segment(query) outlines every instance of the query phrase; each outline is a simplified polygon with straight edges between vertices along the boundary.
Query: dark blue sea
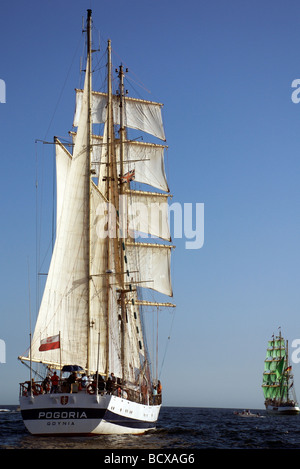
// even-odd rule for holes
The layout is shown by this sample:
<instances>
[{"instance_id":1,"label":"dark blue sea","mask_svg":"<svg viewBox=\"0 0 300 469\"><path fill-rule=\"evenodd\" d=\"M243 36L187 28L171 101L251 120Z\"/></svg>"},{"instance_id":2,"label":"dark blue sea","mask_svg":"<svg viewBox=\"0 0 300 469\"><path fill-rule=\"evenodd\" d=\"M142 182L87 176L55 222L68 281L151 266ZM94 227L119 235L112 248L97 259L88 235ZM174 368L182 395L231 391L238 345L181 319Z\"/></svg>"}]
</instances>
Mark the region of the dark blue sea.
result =
<instances>
[{"instance_id":1,"label":"dark blue sea","mask_svg":"<svg viewBox=\"0 0 300 469\"><path fill-rule=\"evenodd\" d=\"M200 450L274 450L283 450L300 449L300 416L281 416L267 415L263 410L257 411L251 408L251 412L260 412L262 418L243 418L233 413L239 409L232 409L173 407L162 407L158 423L157 429L143 435L134 436L126 435L58 438L54 437L39 437L30 435L25 428L20 413L15 406L6 406L7 412L0 412L0 449L9 449L22 450L26 449L45 450L61 449L66 450L97 450L98 456L103 458L104 462L121 463L119 459L123 453L127 455L134 454L140 455L140 461L147 462L148 454L157 454L160 459L157 463L198 463L199 454L204 452ZM131 466L137 466L139 461L132 461ZM170 461L171 457L179 460ZM129 459L124 462L129 463Z\"/></svg>"}]
</instances>

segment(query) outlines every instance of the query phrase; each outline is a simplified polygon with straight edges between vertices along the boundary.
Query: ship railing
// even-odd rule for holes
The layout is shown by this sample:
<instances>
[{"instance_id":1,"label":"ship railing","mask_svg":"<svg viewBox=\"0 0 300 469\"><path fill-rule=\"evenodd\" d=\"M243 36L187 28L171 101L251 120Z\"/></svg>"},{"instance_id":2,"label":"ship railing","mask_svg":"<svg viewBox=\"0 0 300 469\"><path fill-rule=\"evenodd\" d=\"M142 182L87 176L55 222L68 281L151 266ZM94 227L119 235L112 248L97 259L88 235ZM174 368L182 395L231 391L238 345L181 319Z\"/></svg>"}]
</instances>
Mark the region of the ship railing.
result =
<instances>
[{"instance_id":1,"label":"ship railing","mask_svg":"<svg viewBox=\"0 0 300 469\"><path fill-rule=\"evenodd\" d=\"M157 405L161 404L162 400L161 394L154 396L148 393L147 389L141 390L137 389L133 389L129 387L122 385L117 384L113 385L112 389L107 389L102 382L98 388L98 395L114 395L130 401L144 404L149 405ZM96 385L95 381L89 383L86 387L81 389L79 388L78 392L84 391L90 394L96 394Z\"/></svg>"},{"instance_id":2,"label":"ship railing","mask_svg":"<svg viewBox=\"0 0 300 469\"><path fill-rule=\"evenodd\" d=\"M66 380L61 380L56 389L52 389L48 383L46 384L42 381L37 382L33 381L31 387L30 381L26 381L20 384L20 396L30 397L31 395L36 396L42 394L68 394L70 393L75 394L79 393L96 394L96 386L94 381L90 381L83 387L80 382L68 384ZM114 395L133 402L141 403L147 405L160 405L162 402L162 398L161 394L155 395L150 394L146 391L143 392L120 385L116 385L110 390L106 389L104 385L102 389L98 387L98 395Z\"/></svg>"},{"instance_id":3,"label":"ship railing","mask_svg":"<svg viewBox=\"0 0 300 469\"><path fill-rule=\"evenodd\" d=\"M18 383L20 384L20 396L26 396L44 394L42 393L50 392L50 385L48 389L44 386L42 381L38 382L40 381L35 382L33 379L31 384L30 381L26 381L22 383Z\"/></svg>"}]
</instances>

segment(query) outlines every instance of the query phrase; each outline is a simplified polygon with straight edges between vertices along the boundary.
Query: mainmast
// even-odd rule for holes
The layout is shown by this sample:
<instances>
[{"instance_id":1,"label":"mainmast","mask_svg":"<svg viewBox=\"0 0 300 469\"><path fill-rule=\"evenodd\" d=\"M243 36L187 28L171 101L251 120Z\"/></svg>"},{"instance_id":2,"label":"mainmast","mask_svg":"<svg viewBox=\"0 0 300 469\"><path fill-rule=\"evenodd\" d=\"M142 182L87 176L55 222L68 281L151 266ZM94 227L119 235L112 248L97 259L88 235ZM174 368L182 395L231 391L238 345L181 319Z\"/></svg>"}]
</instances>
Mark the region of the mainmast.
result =
<instances>
[{"instance_id":1,"label":"mainmast","mask_svg":"<svg viewBox=\"0 0 300 469\"><path fill-rule=\"evenodd\" d=\"M111 71L112 67L111 60L111 42L112 41L108 40L107 56L108 78L108 104L107 135L107 153L106 176L105 178L106 182L106 199L110 201L111 175L112 146L113 138L113 118L112 95L112 82ZM108 274L106 277L106 286L107 294L106 298L107 302L107 310L106 314L107 318L106 341L106 377L108 377L110 371L109 362L109 344L110 310L110 278ZM110 239L108 236L107 249L107 272L110 268L111 248Z\"/></svg>"},{"instance_id":2,"label":"mainmast","mask_svg":"<svg viewBox=\"0 0 300 469\"><path fill-rule=\"evenodd\" d=\"M122 183L125 130L123 122L124 92L120 92L120 137L119 141L120 147L120 163L119 174L117 168L116 145L114 131L113 96L112 87L112 79L111 42L109 39L108 44L108 108L107 131L107 153L106 194L107 199L114 208L118 217L117 222L117 236L111 241L109 236L107 248L108 260L113 265L107 265L108 270L113 268L119 287L118 292L120 295L121 317L121 358L122 378L125 379L126 334L127 334L126 325L127 321L126 304L125 298L126 294L125 287L124 274L125 270L124 266L125 242L123 235L119 230L122 226L122 221L120 221L120 196L124 192ZM108 327L110 322L109 297L110 286L109 281L109 277L107 277L107 290L108 294L107 299L107 321ZM107 354L106 373L109 374L109 330L107 330ZM120 86L120 90L123 90L123 75L120 68ZM116 221L111 219L112 214L109 213L109 226Z\"/></svg>"},{"instance_id":3,"label":"mainmast","mask_svg":"<svg viewBox=\"0 0 300 469\"><path fill-rule=\"evenodd\" d=\"M119 247L120 252L121 282L120 294L121 312L121 356L122 376L123 380L126 380L125 372L126 368L126 364L125 362L127 354L126 347L127 325L127 318L126 297L125 282L124 278L125 272L125 240L124 233L120 232ZM125 96L124 91L124 75L123 66L120 64L119 71L119 97L120 119L119 137L120 139L120 178L119 191L121 197L124 193L123 174L124 176L124 153L125 137L124 114L124 100ZM124 220L122 220L123 223L119 223L119 227L125 229L126 233L128 228L123 226ZM124 204L124 199L122 196L121 199Z\"/></svg>"}]
</instances>

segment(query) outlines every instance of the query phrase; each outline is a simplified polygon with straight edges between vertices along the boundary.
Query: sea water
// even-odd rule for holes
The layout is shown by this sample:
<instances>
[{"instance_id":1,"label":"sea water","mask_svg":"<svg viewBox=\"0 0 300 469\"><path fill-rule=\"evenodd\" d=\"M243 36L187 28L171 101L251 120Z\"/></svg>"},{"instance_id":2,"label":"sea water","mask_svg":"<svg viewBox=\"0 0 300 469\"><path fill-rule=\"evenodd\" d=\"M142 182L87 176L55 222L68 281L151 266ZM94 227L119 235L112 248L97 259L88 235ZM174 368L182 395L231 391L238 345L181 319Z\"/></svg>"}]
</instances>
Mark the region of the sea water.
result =
<instances>
[{"instance_id":1,"label":"sea water","mask_svg":"<svg viewBox=\"0 0 300 469\"><path fill-rule=\"evenodd\" d=\"M33 436L29 434L24 425L21 415L16 406L2 406L6 411L0 412L0 449L79 449L102 450L111 455L113 450L115 456L124 450L128 451L141 450L148 452L154 450L160 454L165 454L167 450L174 450L175 454L190 455L196 454L203 449L249 449L300 449L300 415L290 416L270 415L260 410L261 418L247 418L239 416L234 413L238 409L197 408L181 407L162 407L156 429L141 435L97 435L90 437L81 437L73 436L64 438L52 436L45 437ZM158 463L170 463L171 461L162 461ZM258 410L250 409L254 414ZM194 462L191 457L189 463Z\"/></svg>"}]
</instances>

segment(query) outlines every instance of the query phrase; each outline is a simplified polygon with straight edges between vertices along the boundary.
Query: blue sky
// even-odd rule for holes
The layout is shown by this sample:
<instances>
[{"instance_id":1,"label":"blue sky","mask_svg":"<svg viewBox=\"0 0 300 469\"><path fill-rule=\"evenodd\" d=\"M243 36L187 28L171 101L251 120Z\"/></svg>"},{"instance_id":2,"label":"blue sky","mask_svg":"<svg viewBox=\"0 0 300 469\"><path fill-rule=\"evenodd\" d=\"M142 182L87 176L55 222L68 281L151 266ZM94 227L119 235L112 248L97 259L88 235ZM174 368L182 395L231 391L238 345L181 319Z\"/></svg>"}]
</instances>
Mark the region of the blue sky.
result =
<instances>
[{"instance_id":1,"label":"blue sky","mask_svg":"<svg viewBox=\"0 0 300 469\"><path fill-rule=\"evenodd\" d=\"M94 0L28 1L13 0L1 5L0 26L0 78L6 82L6 103L0 104L1 271L0 337L6 343L6 363L0 363L1 382L0 403L13 405L18 399L18 385L29 373L16 359L29 345L29 289L31 298L32 319L35 314L35 276L36 242L35 185L36 157L51 168L44 146L35 143L36 138L52 140L54 135L64 136L71 129L74 107L74 88L80 86L79 63L83 50L81 27L87 8L93 9L93 23L100 35L100 47L104 50L108 37L112 40L114 66L123 62L145 87L138 90L143 98L164 102L164 118L168 149L166 167L174 203L205 203L205 242L200 250L186 250L185 239L173 239L176 246L172 266L176 311L161 378L163 384L165 405L263 408L261 382L267 341L280 325L290 342L300 337L300 252L299 248L300 232L299 216L300 204L300 105L292 102L292 81L300 77L300 4L294 1L172 0L98 2ZM294 364L295 383L300 399L300 364ZM51 179L44 166L44 179Z\"/></svg>"}]
</instances>

